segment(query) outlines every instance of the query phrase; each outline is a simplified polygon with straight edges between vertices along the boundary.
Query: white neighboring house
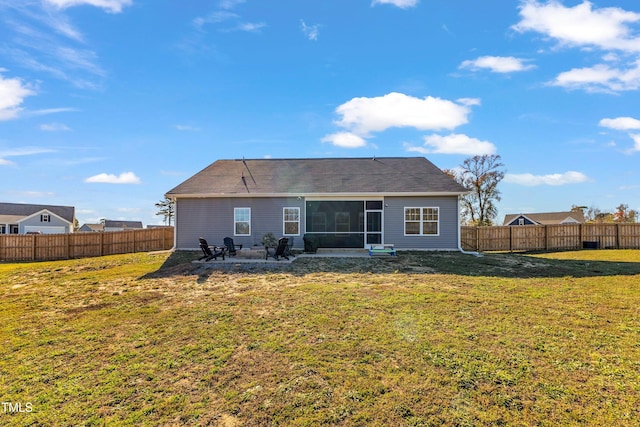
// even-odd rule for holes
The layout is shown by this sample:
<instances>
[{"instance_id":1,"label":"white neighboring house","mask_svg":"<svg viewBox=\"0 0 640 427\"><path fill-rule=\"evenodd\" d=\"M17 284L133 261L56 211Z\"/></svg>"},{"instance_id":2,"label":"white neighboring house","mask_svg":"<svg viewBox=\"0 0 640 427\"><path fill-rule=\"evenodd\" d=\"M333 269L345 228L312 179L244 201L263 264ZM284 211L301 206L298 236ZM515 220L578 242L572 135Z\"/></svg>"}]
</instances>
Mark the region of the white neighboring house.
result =
<instances>
[{"instance_id":1,"label":"white neighboring house","mask_svg":"<svg viewBox=\"0 0 640 427\"><path fill-rule=\"evenodd\" d=\"M75 214L75 208L67 206L39 205L7 203L0 203L0 234L53 234L72 233L74 228Z\"/></svg>"}]
</instances>

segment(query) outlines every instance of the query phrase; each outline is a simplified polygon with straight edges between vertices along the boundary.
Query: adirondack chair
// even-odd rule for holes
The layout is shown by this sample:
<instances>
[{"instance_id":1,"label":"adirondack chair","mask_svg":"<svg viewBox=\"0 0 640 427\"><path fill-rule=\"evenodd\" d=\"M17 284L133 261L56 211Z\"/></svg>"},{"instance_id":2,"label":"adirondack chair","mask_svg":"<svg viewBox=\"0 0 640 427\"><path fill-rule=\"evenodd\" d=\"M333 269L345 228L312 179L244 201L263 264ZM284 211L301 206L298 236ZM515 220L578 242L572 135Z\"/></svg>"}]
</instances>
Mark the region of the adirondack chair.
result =
<instances>
[{"instance_id":1,"label":"adirondack chair","mask_svg":"<svg viewBox=\"0 0 640 427\"><path fill-rule=\"evenodd\" d=\"M288 256L285 253L287 249L288 238L283 237L278 240L278 244L276 248L271 248L265 245L266 255L265 260L269 258L270 256L277 260L281 257L285 258L285 259L289 260Z\"/></svg>"},{"instance_id":2,"label":"adirondack chair","mask_svg":"<svg viewBox=\"0 0 640 427\"><path fill-rule=\"evenodd\" d=\"M215 246L210 246L204 238L200 237L199 242L200 247L204 255L198 259L201 260L209 261L213 259L217 260L217 257L221 256L224 261L225 257L225 248L219 248Z\"/></svg>"},{"instance_id":3,"label":"adirondack chair","mask_svg":"<svg viewBox=\"0 0 640 427\"><path fill-rule=\"evenodd\" d=\"M233 239L229 237L225 237L223 240L229 256L235 256L237 252L236 250L236 246L234 243ZM239 249L242 249L242 245L237 245Z\"/></svg>"},{"instance_id":4,"label":"adirondack chair","mask_svg":"<svg viewBox=\"0 0 640 427\"><path fill-rule=\"evenodd\" d=\"M295 257L295 256L291 251L293 247L294 243L294 239L295 238L291 237L289 239L288 237L288 242L284 253L283 256L290 256Z\"/></svg>"}]
</instances>

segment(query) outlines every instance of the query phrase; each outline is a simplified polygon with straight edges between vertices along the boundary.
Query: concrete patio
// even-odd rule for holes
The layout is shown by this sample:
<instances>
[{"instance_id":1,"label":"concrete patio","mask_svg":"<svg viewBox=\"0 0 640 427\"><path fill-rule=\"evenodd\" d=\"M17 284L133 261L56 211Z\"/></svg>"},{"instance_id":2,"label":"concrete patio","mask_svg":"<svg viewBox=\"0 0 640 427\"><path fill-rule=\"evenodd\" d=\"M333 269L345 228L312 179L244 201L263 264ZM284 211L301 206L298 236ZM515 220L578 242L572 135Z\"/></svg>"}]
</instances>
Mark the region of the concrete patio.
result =
<instances>
[{"instance_id":1,"label":"concrete patio","mask_svg":"<svg viewBox=\"0 0 640 427\"><path fill-rule=\"evenodd\" d=\"M262 252L262 256L258 258L254 256L250 257L242 256L225 256L225 259L212 260L208 261L200 260L195 260L191 262L194 264L200 264L208 266L231 264L276 265L285 265L290 264L297 259L312 258L381 258L383 257L396 258L389 255L378 255L371 257L367 249L318 249L317 253L301 253L295 254L295 258L290 256L288 260L281 257L277 260L272 258L264 259L264 249ZM238 250L238 255L242 252Z\"/></svg>"}]
</instances>

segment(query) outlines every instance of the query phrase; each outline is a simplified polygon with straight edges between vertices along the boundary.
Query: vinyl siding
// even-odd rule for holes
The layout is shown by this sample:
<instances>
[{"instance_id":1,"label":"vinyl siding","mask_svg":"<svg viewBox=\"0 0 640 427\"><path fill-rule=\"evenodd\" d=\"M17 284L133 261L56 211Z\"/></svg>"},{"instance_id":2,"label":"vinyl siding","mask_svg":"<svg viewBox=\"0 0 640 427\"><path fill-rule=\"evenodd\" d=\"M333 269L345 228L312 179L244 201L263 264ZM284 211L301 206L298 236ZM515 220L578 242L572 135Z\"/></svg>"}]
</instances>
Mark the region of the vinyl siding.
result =
<instances>
[{"instance_id":1,"label":"vinyl siding","mask_svg":"<svg viewBox=\"0 0 640 427\"><path fill-rule=\"evenodd\" d=\"M68 223L51 214L49 214L50 218L50 222L41 222L41 216L42 215L38 214L19 223L19 233L24 234L26 229L33 229L30 227L34 227L41 230L45 233L45 229L53 227L57 232L60 227L64 227L63 233L70 233L70 227Z\"/></svg>"},{"instance_id":2,"label":"vinyl siding","mask_svg":"<svg viewBox=\"0 0 640 427\"><path fill-rule=\"evenodd\" d=\"M401 249L457 250L458 246L458 197L385 197L384 220L384 243L394 243L396 248ZM423 235L409 236L404 236L404 207L439 207L439 236L427 236Z\"/></svg>"},{"instance_id":3,"label":"vinyl siding","mask_svg":"<svg viewBox=\"0 0 640 427\"><path fill-rule=\"evenodd\" d=\"M198 237L204 237L210 245L221 245L225 237L232 237L236 245L241 244L245 247L261 245L262 236L270 231L276 238L283 237L283 207L300 207L300 230L304 231L304 199L299 200L295 197L285 197L281 198L261 197L249 198L235 197L233 198L178 198L176 202L176 249L198 249ZM234 236L234 208L251 208L251 236ZM293 236L295 248L303 248L302 232L300 236Z\"/></svg>"}]
</instances>

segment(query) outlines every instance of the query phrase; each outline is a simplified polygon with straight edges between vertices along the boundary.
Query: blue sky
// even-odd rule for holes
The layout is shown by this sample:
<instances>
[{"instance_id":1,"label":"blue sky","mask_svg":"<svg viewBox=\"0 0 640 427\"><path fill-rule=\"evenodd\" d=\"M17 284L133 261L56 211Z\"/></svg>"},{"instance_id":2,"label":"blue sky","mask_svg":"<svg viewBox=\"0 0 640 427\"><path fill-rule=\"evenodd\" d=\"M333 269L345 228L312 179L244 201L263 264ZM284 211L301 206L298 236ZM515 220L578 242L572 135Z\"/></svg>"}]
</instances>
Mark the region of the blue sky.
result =
<instances>
[{"instance_id":1,"label":"blue sky","mask_svg":"<svg viewBox=\"0 0 640 427\"><path fill-rule=\"evenodd\" d=\"M74 206L80 223L97 222L100 218L142 220L144 224L162 223L154 204L163 198L164 193L219 158L425 156L441 168L454 168L474 154L500 154L508 174L500 185L499 223L506 213L560 211L579 204L612 211L620 202L640 211L640 2L634 0L569 1L439 0L248 0L184 1L170 0L0 0L0 201Z\"/></svg>"}]
</instances>

